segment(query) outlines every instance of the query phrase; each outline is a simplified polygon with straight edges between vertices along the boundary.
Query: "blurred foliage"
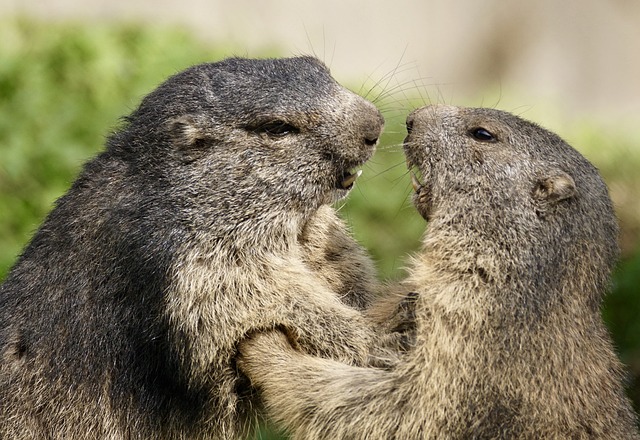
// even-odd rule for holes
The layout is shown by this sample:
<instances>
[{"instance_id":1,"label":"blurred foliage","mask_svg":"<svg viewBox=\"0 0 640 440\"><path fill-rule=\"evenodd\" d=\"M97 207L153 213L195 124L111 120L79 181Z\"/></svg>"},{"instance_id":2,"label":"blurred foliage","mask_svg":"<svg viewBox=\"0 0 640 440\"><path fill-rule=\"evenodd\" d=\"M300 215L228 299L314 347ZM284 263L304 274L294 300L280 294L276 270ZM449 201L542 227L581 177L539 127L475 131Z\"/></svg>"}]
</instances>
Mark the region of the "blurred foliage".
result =
<instances>
[{"instance_id":1,"label":"blurred foliage","mask_svg":"<svg viewBox=\"0 0 640 440\"><path fill-rule=\"evenodd\" d=\"M216 60L234 52L227 44L217 51L197 41L186 32L173 28L68 24L46 24L24 20L0 21L0 125L0 279L4 278L11 264L51 207L54 200L68 188L84 162L102 148L105 136L118 125L118 118L131 112L143 96L168 76L194 63ZM417 249L425 224L412 207L409 197L411 188L400 146L404 133L403 121L409 104L394 117L388 117L386 131L379 151L367 165L348 201L339 210L348 221L357 239L371 251L383 278L401 278L405 255ZM623 359L632 369L630 388L635 404L640 404L640 255L637 248L640 231L640 206L631 196L640 190L640 150L623 137L614 140L586 125L568 137L570 143L581 146L585 154L598 166L609 183L622 220L625 257L616 273L612 292L606 300L604 315ZM280 438L275 434L265 431L258 436L263 439Z\"/></svg>"},{"instance_id":2,"label":"blurred foliage","mask_svg":"<svg viewBox=\"0 0 640 440\"><path fill-rule=\"evenodd\" d=\"M0 26L0 115L0 254L0 278L4 277L8 267L57 197L67 189L84 161L102 148L105 136L118 124L118 118L131 112L143 96L167 77L195 63L220 58L231 49L226 45L224 52L207 49L181 30L132 26L81 25L77 24L53 25L22 20L4 21Z\"/></svg>"}]
</instances>

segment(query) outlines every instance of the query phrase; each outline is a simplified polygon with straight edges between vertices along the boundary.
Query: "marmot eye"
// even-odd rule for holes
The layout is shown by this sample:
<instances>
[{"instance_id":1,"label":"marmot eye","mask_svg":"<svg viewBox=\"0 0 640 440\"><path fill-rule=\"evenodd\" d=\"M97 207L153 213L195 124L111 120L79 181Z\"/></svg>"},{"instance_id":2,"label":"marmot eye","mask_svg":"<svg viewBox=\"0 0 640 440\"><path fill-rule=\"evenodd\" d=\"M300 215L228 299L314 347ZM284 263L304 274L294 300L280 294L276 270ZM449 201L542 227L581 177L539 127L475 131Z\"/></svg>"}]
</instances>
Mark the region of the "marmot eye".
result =
<instances>
[{"instance_id":1,"label":"marmot eye","mask_svg":"<svg viewBox=\"0 0 640 440\"><path fill-rule=\"evenodd\" d=\"M270 136L277 137L281 137L293 133L298 133L300 129L283 121L273 121L262 124L257 127L255 131L259 133L264 133Z\"/></svg>"},{"instance_id":2,"label":"marmot eye","mask_svg":"<svg viewBox=\"0 0 640 440\"><path fill-rule=\"evenodd\" d=\"M497 141L496 137L492 133L485 129L481 127L477 127L470 130L470 135L475 139L482 142L493 142Z\"/></svg>"}]
</instances>

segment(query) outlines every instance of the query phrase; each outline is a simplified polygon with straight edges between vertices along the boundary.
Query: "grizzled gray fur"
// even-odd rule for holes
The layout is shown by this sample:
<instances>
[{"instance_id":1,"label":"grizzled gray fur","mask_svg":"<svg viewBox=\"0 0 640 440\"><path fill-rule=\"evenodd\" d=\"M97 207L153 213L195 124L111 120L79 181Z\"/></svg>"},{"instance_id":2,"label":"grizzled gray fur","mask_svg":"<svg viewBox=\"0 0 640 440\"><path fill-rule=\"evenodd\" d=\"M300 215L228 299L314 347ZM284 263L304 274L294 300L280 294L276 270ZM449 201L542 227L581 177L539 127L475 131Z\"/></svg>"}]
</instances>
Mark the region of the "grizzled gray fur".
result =
<instances>
[{"instance_id":1,"label":"grizzled gray fur","mask_svg":"<svg viewBox=\"0 0 640 440\"><path fill-rule=\"evenodd\" d=\"M639 439L635 416L623 389L623 371L600 315L600 305L618 254L616 220L605 184L589 162L555 134L503 111L432 105L415 111L407 119L408 136L404 145L409 165L418 169L422 178L414 177L414 205L428 222L421 253L414 257L405 289L418 294L415 305L416 344L392 371L353 366L312 356L293 349L279 331L257 335L241 345L241 366L260 390L272 417L290 431L295 439L407 440L430 439Z\"/></svg>"},{"instance_id":2,"label":"grizzled gray fur","mask_svg":"<svg viewBox=\"0 0 640 440\"><path fill-rule=\"evenodd\" d=\"M173 76L146 97L120 130L109 137L105 151L89 162L68 192L61 198L20 257L0 289L0 439L232 439L246 436L259 405L235 367L237 344L249 331L282 328L306 351L356 365L367 363L373 334L360 311L377 287L369 260L328 205L346 195L356 179L352 169L363 164L372 153L384 123L375 106L337 84L323 64L312 57L249 60L237 58L195 66ZM322 274L322 258L330 258L330 267L341 261L353 262L348 269Z\"/></svg>"}]
</instances>

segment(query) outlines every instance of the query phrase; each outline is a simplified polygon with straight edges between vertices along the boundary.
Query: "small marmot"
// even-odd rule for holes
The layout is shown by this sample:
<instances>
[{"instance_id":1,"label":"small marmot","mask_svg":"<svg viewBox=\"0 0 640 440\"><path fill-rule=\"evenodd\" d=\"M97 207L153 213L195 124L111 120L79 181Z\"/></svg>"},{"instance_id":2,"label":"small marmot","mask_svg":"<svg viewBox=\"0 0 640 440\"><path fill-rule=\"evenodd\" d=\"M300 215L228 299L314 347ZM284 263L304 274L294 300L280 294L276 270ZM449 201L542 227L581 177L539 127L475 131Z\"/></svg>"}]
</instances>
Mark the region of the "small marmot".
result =
<instances>
[{"instance_id":1,"label":"small marmot","mask_svg":"<svg viewBox=\"0 0 640 440\"><path fill-rule=\"evenodd\" d=\"M610 272L618 256L617 223L606 186L596 170L583 156L554 134L534 124L499 110L430 106L414 111L408 118L405 151L410 167L416 167L422 176L414 178L416 208L428 222L421 253L414 258L405 289L417 292L415 307L416 344L392 371L356 367L294 351L281 332L265 332L242 343L240 365L260 391L271 416L297 439L612 439L640 439L634 414L623 388L623 372L600 314L601 300L609 285Z\"/></svg>"},{"instance_id":2,"label":"small marmot","mask_svg":"<svg viewBox=\"0 0 640 440\"><path fill-rule=\"evenodd\" d=\"M259 404L242 385L247 383L235 366L238 342L250 332L281 327L306 351L356 365L367 363L373 334L361 313L377 286L370 262L329 205L347 194L358 174L354 171L371 156L383 128L383 118L374 105L337 84L323 64L310 56L285 59L233 59L195 66L172 77L147 96L127 119L123 128L108 138L106 150L86 164L79 178L57 204L24 251L0 289L0 439L229 439L246 437ZM330 268L347 259L352 265L342 273Z\"/></svg>"}]
</instances>

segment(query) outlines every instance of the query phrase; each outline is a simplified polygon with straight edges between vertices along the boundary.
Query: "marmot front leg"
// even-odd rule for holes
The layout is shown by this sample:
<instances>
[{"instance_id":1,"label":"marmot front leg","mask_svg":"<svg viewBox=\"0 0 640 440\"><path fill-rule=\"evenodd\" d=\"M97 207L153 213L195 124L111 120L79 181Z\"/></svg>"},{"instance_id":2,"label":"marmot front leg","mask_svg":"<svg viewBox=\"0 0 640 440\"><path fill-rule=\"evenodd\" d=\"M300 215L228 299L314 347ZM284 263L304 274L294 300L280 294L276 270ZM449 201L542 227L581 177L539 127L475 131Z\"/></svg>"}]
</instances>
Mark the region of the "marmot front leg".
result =
<instances>
[{"instance_id":1,"label":"marmot front leg","mask_svg":"<svg viewBox=\"0 0 640 440\"><path fill-rule=\"evenodd\" d=\"M308 221L299 237L299 241L302 246L304 262L318 277L326 282L330 290L336 293L344 303L362 310L368 307L374 300L382 288L376 277L376 271L373 263L363 248L350 234L346 225L331 206L323 205Z\"/></svg>"},{"instance_id":2,"label":"marmot front leg","mask_svg":"<svg viewBox=\"0 0 640 440\"><path fill-rule=\"evenodd\" d=\"M283 333L275 331L257 334L241 343L238 365L251 381L252 385L259 390L268 412L280 426L286 427L292 439L316 440L325 439L381 440L396 438L402 427L413 414L409 407L413 402L405 382L401 382L396 372L370 368L353 367L327 359L313 357L293 349Z\"/></svg>"},{"instance_id":3,"label":"marmot front leg","mask_svg":"<svg viewBox=\"0 0 640 440\"><path fill-rule=\"evenodd\" d=\"M361 313L335 300L315 297L311 300L294 302L289 311L277 318L277 328L282 329L300 349L310 354L342 361L352 365L368 365L371 352L374 348L378 337L374 329Z\"/></svg>"},{"instance_id":4,"label":"marmot front leg","mask_svg":"<svg viewBox=\"0 0 640 440\"><path fill-rule=\"evenodd\" d=\"M396 287L385 290L377 279L374 265L366 252L349 233L348 229L333 208L325 205L320 208L307 223L299 238L303 254L303 261L320 281L325 283L334 294L345 304L364 311L367 325L372 329L371 347L369 365L381 367L389 367L397 362L397 354L406 350L413 338L406 329L413 326L407 308L406 294Z\"/></svg>"},{"instance_id":5,"label":"marmot front leg","mask_svg":"<svg viewBox=\"0 0 640 440\"><path fill-rule=\"evenodd\" d=\"M418 293L402 283L388 287L385 293L365 311L366 318L382 336L379 343L379 349L392 353L399 354L407 351L415 345L416 335L416 320L415 311Z\"/></svg>"},{"instance_id":6,"label":"marmot front leg","mask_svg":"<svg viewBox=\"0 0 640 440\"><path fill-rule=\"evenodd\" d=\"M287 313L277 318L279 323L276 327L285 331L293 343L304 352L317 356L340 360L352 365L372 366L382 368L389 368L397 364L399 357L413 346L415 339L415 324L413 318L413 299L405 299L399 302L396 308L391 313L386 323L376 323L366 315L342 303L336 298L330 298L328 291L326 295L304 295L305 301L293 300L291 307Z\"/></svg>"}]
</instances>

